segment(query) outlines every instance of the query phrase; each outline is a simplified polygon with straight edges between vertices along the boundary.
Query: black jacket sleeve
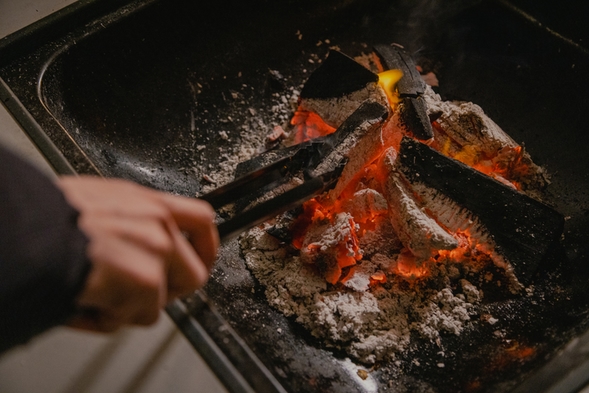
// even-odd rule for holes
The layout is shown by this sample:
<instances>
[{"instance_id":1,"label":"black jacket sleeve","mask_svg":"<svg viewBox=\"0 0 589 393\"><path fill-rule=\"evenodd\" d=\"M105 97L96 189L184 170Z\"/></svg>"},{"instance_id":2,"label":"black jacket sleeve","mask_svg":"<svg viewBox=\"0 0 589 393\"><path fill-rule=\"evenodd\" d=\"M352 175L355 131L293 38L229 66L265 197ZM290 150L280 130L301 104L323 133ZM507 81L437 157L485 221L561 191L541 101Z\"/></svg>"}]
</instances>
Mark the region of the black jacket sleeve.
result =
<instances>
[{"instance_id":1,"label":"black jacket sleeve","mask_svg":"<svg viewBox=\"0 0 589 393\"><path fill-rule=\"evenodd\" d=\"M65 321L74 311L74 299L81 289L91 264L85 255L87 239L77 226L78 212L69 205L60 191L52 182L31 166L4 149L0 147L0 352L27 341L35 335Z\"/></svg>"}]
</instances>

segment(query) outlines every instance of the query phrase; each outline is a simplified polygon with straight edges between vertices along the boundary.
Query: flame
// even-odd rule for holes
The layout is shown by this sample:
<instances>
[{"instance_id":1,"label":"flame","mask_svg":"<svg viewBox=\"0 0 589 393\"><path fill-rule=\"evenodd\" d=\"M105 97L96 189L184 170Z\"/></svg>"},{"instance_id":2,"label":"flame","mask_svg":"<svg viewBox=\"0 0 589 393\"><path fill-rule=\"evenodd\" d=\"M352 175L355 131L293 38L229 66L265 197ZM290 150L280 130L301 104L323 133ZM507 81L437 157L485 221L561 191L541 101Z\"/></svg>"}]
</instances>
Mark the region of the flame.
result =
<instances>
[{"instance_id":1,"label":"flame","mask_svg":"<svg viewBox=\"0 0 589 393\"><path fill-rule=\"evenodd\" d=\"M403 71L396 69L391 69L378 74L379 80L379 84L386 94L390 105L394 108L398 104L400 100L397 92L396 91L396 85L403 76Z\"/></svg>"}]
</instances>

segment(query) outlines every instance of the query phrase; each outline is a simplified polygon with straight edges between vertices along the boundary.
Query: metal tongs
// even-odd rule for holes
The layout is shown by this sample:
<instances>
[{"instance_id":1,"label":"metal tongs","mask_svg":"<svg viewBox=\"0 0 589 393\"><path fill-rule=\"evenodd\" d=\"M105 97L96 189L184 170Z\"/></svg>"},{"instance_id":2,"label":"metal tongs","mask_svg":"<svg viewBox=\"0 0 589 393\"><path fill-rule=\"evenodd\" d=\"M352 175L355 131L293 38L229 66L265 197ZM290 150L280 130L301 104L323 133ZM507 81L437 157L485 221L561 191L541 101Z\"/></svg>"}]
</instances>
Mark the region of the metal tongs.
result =
<instances>
[{"instance_id":1,"label":"metal tongs","mask_svg":"<svg viewBox=\"0 0 589 393\"><path fill-rule=\"evenodd\" d=\"M347 161L339 146L346 145L345 141L350 138L357 138L357 134L367 131L363 127L368 122L371 126L376 123L380 124L388 116L388 109L372 100L363 104L332 134L318 138L284 149L269 151L241 164L237 170L239 178L199 198L211 204L216 211L245 197L252 200L276 190L296 176L302 177L303 183L236 214L218 225L218 229L221 240L227 240L243 232L303 203L308 200L329 190L335 186Z\"/></svg>"},{"instance_id":2,"label":"metal tongs","mask_svg":"<svg viewBox=\"0 0 589 393\"><path fill-rule=\"evenodd\" d=\"M345 163L341 162L335 169L321 174L312 175L311 171L328 146L328 138L322 137L315 140L303 143L287 149L285 156L270 164L250 172L227 184L199 198L208 202L217 210L246 196L255 195L261 190L274 189L287 182L294 176L302 172L303 183L285 192L256 205L219 224L218 229L221 240L226 240L244 231L284 212L334 187Z\"/></svg>"}]
</instances>

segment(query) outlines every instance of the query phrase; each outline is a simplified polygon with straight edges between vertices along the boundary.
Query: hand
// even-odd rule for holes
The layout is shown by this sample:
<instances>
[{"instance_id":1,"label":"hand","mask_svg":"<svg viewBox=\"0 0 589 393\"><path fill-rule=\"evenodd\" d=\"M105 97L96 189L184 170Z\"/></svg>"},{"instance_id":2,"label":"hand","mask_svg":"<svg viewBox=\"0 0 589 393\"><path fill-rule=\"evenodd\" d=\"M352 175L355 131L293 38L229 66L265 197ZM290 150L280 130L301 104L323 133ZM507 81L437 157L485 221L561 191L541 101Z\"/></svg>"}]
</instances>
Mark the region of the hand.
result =
<instances>
[{"instance_id":1,"label":"hand","mask_svg":"<svg viewBox=\"0 0 589 393\"><path fill-rule=\"evenodd\" d=\"M214 224L215 213L208 203L200 200L166 194L122 180L87 177L63 177L56 181L69 203L80 212L78 226L89 239L87 255L93 264L85 285L77 300L77 305L83 310L91 310L92 314L82 314L74 318L68 325L84 329L107 332L113 331L126 324L148 325L156 321L162 308L173 298L188 294L204 285L215 260L219 241L218 233Z\"/></svg>"}]
</instances>

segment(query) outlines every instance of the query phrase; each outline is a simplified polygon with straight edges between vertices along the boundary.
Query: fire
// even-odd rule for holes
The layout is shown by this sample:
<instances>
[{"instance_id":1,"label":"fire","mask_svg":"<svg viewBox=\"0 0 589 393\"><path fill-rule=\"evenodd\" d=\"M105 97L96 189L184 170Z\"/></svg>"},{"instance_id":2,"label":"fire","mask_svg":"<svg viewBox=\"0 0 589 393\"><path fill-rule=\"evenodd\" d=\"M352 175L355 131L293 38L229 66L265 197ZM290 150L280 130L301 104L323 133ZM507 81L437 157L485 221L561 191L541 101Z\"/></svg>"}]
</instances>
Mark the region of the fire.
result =
<instances>
[{"instance_id":1,"label":"fire","mask_svg":"<svg viewBox=\"0 0 589 393\"><path fill-rule=\"evenodd\" d=\"M396 264L393 268L392 273L403 277L407 279L419 279L427 276L429 272L425 264L418 265L415 256L408 251L405 251L400 254L396 262Z\"/></svg>"},{"instance_id":2,"label":"fire","mask_svg":"<svg viewBox=\"0 0 589 393\"><path fill-rule=\"evenodd\" d=\"M455 159L487 175L508 186L518 190L522 190L521 179L528 175L530 168L525 158L525 151L521 146L509 147L504 147L493 155L488 155L483 152L479 146L469 145L459 146L446 136L444 131L440 124L435 121L431 125L439 134L443 138L447 138L442 142L438 141L432 146L445 155Z\"/></svg>"},{"instance_id":3,"label":"fire","mask_svg":"<svg viewBox=\"0 0 589 393\"><path fill-rule=\"evenodd\" d=\"M369 189L382 195L388 172L383 167L385 152L389 147L398 150L404 134L393 115L383 124L381 134L382 146L370 152L363 167L348 179L335 200L324 196L306 202L303 206L303 212L292 226L293 246L301 251L302 259L315 264L325 279L332 284L344 282L354 274L355 265L364 257L359 244L365 235L378 230L388 218L388 205L383 211L366 207L359 210L352 207L358 192ZM529 170L522 147L506 147L492 154L475 145L461 145L449 136L438 122L432 120L435 138L431 143L431 147L513 188L521 189L520 179L527 175ZM371 283L377 285L387 282L387 274L413 280L428 277L430 264L446 260L461 262L489 260L489 254L466 232L453 233L445 228L451 238L455 238L460 246L447 250L431 250L431 255L414 256L407 248L401 251L389 271L371 275ZM293 127L295 144L333 133L336 129L330 126L316 113L298 108L290 122ZM398 68L378 73L378 84L386 95L393 112L400 101L396 86L404 74ZM328 245L321 243L320 234L315 237L314 232L327 231L339 239L339 243Z\"/></svg>"},{"instance_id":4,"label":"fire","mask_svg":"<svg viewBox=\"0 0 589 393\"><path fill-rule=\"evenodd\" d=\"M392 107L399 103L399 97L395 89L396 84L399 82L403 75L403 71L396 69L390 69L392 70L385 71L378 74L379 80L379 84L386 94L389 102Z\"/></svg>"},{"instance_id":5,"label":"fire","mask_svg":"<svg viewBox=\"0 0 589 393\"><path fill-rule=\"evenodd\" d=\"M333 133L336 129L326 124L320 116L313 112L303 110L299 108L295 113L290 123L294 128L294 143L296 144L304 142L308 140Z\"/></svg>"}]
</instances>

